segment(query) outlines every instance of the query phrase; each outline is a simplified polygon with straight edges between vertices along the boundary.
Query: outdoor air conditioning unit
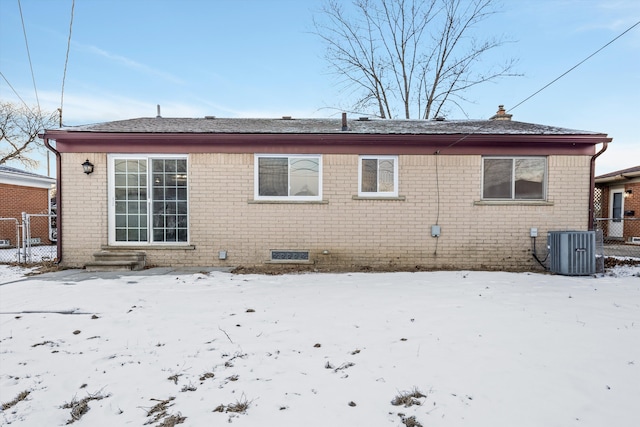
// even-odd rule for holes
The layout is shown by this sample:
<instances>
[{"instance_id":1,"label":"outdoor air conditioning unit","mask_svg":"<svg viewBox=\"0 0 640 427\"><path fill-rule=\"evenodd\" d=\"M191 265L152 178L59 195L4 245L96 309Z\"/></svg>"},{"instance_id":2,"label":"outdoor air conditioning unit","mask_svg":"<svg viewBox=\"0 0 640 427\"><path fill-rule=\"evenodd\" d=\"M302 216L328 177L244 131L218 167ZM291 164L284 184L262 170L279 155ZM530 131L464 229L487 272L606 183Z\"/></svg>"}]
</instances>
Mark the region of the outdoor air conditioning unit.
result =
<instances>
[{"instance_id":1,"label":"outdoor air conditioning unit","mask_svg":"<svg viewBox=\"0 0 640 427\"><path fill-rule=\"evenodd\" d=\"M0 240L0 247L9 247L10 245L10 240L6 239L7 240Z\"/></svg>"},{"instance_id":2,"label":"outdoor air conditioning unit","mask_svg":"<svg viewBox=\"0 0 640 427\"><path fill-rule=\"evenodd\" d=\"M596 238L595 231L550 231L548 234L548 243L550 262L549 268L551 272L564 275L591 275L596 273Z\"/></svg>"}]
</instances>

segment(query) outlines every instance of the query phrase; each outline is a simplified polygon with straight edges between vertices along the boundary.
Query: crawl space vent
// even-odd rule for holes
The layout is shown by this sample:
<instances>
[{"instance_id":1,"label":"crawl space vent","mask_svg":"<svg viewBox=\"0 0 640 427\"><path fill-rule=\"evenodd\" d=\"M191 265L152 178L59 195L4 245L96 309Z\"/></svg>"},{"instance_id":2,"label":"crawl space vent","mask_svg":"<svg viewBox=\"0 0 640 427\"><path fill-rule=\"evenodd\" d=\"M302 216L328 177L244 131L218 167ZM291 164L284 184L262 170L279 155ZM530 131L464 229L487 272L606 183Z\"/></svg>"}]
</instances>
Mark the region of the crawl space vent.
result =
<instances>
[{"instance_id":1,"label":"crawl space vent","mask_svg":"<svg viewBox=\"0 0 640 427\"><path fill-rule=\"evenodd\" d=\"M298 262L309 262L309 251L303 251L281 250L271 250L271 262L291 262L293 263Z\"/></svg>"}]
</instances>

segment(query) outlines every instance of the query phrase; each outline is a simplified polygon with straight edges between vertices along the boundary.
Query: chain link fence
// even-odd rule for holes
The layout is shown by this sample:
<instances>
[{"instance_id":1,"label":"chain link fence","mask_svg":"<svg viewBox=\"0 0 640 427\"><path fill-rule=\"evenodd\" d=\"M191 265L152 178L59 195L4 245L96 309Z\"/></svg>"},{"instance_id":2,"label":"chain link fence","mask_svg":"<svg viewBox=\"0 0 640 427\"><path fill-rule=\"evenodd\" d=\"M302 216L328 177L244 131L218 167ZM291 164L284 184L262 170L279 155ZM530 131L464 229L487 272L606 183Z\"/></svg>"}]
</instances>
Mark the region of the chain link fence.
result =
<instances>
[{"instance_id":1,"label":"chain link fence","mask_svg":"<svg viewBox=\"0 0 640 427\"><path fill-rule=\"evenodd\" d=\"M615 218L596 218L594 224L594 229L602 231L604 255L608 257L628 257L640 259L640 218L627 218L623 219Z\"/></svg>"},{"instance_id":2,"label":"chain link fence","mask_svg":"<svg viewBox=\"0 0 640 427\"><path fill-rule=\"evenodd\" d=\"M611 213L607 207L607 200L605 192L602 188L596 188L594 195L594 229L602 232L603 253L605 258L611 258L615 260L636 260L640 263L640 218L635 216L636 211L615 211Z\"/></svg>"},{"instance_id":3,"label":"chain link fence","mask_svg":"<svg viewBox=\"0 0 640 427\"><path fill-rule=\"evenodd\" d=\"M19 263L26 264L55 262L57 258L56 231L55 226L55 215L45 214L29 214L23 213L21 222L14 218L0 218L0 263Z\"/></svg>"},{"instance_id":4,"label":"chain link fence","mask_svg":"<svg viewBox=\"0 0 640 427\"><path fill-rule=\"evenodd\" d=\"M20 261L19 257L21 240L21 230L22 228L19 222L16 218L0 218L0 263L15 263Z\"/></svg>"}]
</instances>

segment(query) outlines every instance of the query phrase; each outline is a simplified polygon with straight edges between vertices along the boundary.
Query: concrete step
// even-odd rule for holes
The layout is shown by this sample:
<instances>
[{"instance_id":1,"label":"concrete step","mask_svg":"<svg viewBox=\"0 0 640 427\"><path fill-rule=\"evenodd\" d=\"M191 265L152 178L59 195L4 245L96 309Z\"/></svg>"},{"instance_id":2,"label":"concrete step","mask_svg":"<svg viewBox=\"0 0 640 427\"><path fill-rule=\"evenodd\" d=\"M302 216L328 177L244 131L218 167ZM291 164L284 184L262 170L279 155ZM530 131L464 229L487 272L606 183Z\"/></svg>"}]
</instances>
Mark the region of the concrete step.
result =
<instances>
[{"instance_id":1,"label":"concrete step","mask_svg":"<svg viewBox=\"0 0 640 427\"><path fill-rule=\"evenodd\" d=\"M121 260L136 261L144 261L146 257L146 253L141 251L113 251L103 250L93 254L94 259L97 261Z\"/></svg>"},{"instance_id":2,"label":"concrete step","mask_svg":"<svg viewBox=\"0 0 640 427\"><path fill-rule=\"evenodd\" d=\"M146 262L146 253L139 251L108 251L104 250L93 254L94 261L85 264L85 269L88 271L125 271L140 270L144 269Z\"/></svg>"},{"instance_id":3,"label":"concrete step","mask_svg":"<svg viewBox=\"0 0 640 427\"><path fill-rule=\"evenodd\" d=\"M109 271L134 271L141 270L144 268L136 261L98 261L90 262L85 264L85 270L90 272Z\"/></svg>"}]
</instances>

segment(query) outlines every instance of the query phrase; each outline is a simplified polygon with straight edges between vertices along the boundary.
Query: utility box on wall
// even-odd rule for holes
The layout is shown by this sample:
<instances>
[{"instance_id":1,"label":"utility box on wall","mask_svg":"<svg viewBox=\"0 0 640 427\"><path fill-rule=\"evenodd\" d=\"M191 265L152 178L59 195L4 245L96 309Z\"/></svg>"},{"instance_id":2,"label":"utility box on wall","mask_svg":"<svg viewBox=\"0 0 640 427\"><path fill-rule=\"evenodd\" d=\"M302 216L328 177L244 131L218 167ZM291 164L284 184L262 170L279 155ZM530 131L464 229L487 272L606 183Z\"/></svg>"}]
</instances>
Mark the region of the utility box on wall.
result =
<instances>
[{"instance_id":1,"label":"utility box on wall","mask_svg":"<svg viewBox=\"0 0 640 427\"><path fill-rule=\"evenodd\" d=\"M550 262L549 268L551 272L564 275L591 275L596 273L596 238L595 231L550 231L548 234L548 243Z\"/></svg>"}]
</instances>

